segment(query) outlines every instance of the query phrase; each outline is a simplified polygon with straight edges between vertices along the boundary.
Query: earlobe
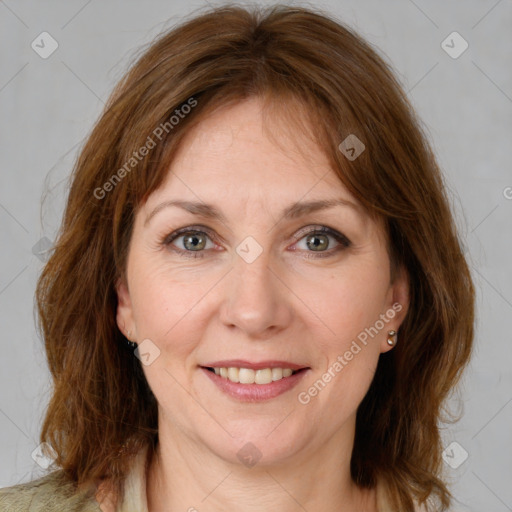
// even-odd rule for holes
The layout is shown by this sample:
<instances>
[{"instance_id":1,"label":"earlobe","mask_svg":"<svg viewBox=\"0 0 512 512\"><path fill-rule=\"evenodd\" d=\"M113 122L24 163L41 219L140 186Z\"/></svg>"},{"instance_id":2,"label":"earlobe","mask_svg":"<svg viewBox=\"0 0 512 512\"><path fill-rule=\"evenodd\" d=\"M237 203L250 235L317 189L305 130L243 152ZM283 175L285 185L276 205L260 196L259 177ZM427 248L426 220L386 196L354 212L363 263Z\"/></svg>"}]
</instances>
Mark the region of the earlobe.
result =
<instances>
[{"instance_id":1,"label":"earlobe","mask_svg":"<svg viewBox=\"0 0 512 512\"><path fill-rule=\"evenodd\" d=\"M116 320L118 327L125 337L129 338L129 332L133 330L133 324L134 326L133 318L132 305L127 284L124 278L118 277L115 287L118 300L116 316Z\"/></svg>"},{"instance_id":2,"label":"earlobe","mask_svg":"<svg viewBox=\"0 0 512 512\"><path fill-rule=\"evenodd\" d=\"M396 344L400 342L399 337L399 329L404 320L409 308L409 276L405 269L401 266L390 289L390 299L388 303L388 312L385 314L393 319L388 324L389 329L384 336L381 347L381 352L386 352L393 349Z\"/></svg>"}]
</instances>

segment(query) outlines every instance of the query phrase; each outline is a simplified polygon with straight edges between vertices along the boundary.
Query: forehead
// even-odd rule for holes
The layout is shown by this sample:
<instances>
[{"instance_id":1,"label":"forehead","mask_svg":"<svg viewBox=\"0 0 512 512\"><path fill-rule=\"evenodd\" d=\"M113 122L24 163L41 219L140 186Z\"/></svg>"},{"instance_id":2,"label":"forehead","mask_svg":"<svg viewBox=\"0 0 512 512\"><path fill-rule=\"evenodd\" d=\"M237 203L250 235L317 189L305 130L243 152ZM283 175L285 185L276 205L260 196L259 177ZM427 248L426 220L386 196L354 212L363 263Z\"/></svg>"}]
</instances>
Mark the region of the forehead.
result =
<instances>
[{"instance_id":1,"label":"forehead","mask_svg":"<svg viewBox=\"0 0 512 512\"><path fill-rule=\"evenodd\" d=\"M385 239L383 220L371 217L358 200L347 190L326 156L307 129L285 124L287 119L274 115L266 116L261 102L255 98L218 110L198 121L183 138L161 186L153 192L139 210L136 223L144 229L152 224L151 219L164 209L167 213L162 218L179 215L186 211L204 219L220 220L227 228L241 222L258 229L265 224L273 225L282 220L294 221L307 215L321 212L326 222L347 222L365 239L374 238ZM310 207L315 202L338 202L337 207L321 208ZM173 209L177 202L182 204Z\"/></svg>"},{"instance_id":2,"label":"forehead","mask_svg":"<svg viewBox=\"0 0 512 512\"><path fill-rule=\"evenodd\" d=\"M245 196L254 200L259 193L268 198L281 197L285 200L296 201L306 195L311 199L319 195L332 197L340 195L357 203L356 199L350 195L329 163L327 157L308 133L309 127L291 126L286 122L286 116L280 116L274 111L269 115L263 111L263 102L257 98L252 98L228 107L223 108L204 118L185 135L174 157L167 176L159 190L154 195L151 202L158 200L162 194L173 192L190 195L208 194L209 198L214 194Z\"/></svg>"}]
</instances>

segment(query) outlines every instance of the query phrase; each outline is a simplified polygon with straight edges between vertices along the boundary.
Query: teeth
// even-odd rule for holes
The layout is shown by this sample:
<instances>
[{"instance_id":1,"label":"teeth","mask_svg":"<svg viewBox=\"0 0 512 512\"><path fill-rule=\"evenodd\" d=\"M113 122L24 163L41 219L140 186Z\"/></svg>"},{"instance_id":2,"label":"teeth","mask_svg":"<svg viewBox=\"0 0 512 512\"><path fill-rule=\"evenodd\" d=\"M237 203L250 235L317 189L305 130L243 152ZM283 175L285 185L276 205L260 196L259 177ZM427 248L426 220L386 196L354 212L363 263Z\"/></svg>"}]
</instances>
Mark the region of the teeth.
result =
<instances>
[{"instance_id":1,"label":"teeth","mask_svg":"<svg viewBox=\"0 0 512 512\"><path fill-rule=\"evenodd\" d=\"M274 368L268 368L256 370L244 368L229 367L231 368L214 368L215 374L228 379L232 382L246 384L268 384L274 381L277 381L290 376L294 373L292 369Z\"/></svg>"},{"instance_id":2,"label":"teeth","mask_svg":"<svg viewBox=\"0 0 512 512\"><path fill-rule=\"evenodd\" d=\"M275 381L280 380L283 376L283 369L281 368L273 368L272 371L272 380Z\"/></svg>"},{"instance_id":3,"label":"teeth","mask_svg":"<svg viewBox=\"0 0 512 512\"><path fill-rule=\"evenodd\" d=\"M262 369L258 370L255 372L254 383L259 384L267 384L273 381L272 376L272 370L267 368L268 369Z\"/></svg>"},{"instance_id":4,"label":"teeth","mask_svg":"<svg viewBox=\"0 0 512 512\"><path fill-rule=\"evenodd\" d=\"M240 380L239 370L237 368L231 367L227 369L227 378L233 382L239 382Z\"/></svg>"},{"instance_id":5,"label":"teeth","mask_svg":"<svg viewBox=\"0 0 512 512\"><path fill-rule=\"evenodd\" d=\"M239 368L241 369L235 368L230 368L228 371L228 379L233 381L230 375L233 375L232 371L237 374L238 379L233 382L239 382L243 384L250 384L255 383L255 371L251 369Z\"/></svg>"}]
</instances>

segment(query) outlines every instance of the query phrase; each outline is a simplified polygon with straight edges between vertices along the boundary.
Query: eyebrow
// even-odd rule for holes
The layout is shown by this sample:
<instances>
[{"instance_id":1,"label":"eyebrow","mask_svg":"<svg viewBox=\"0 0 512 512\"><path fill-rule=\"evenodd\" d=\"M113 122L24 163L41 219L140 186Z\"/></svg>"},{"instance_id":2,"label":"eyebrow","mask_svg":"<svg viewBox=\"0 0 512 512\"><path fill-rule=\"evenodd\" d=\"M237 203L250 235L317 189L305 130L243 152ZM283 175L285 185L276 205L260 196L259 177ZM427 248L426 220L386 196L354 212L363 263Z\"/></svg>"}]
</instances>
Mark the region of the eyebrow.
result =
<instances>
[{"instance_id":1,"label":"eyebrow","mask_svg":"<svg viewBox=\"0 0 512 512\"><path fill-rule=\"evenodd\" d=\"M178 200L168 200L157 205L147 216L143 226L146 226L153 217L162 210L169 207L177 207L195 215L214 220L218 220L228 225L225 215L214 206L206 203ZM340 199L318 200L307 202L296 202L284 209L281 215L281 219L292 220L314 212L339 206L344 206L351 207L360 213L360 207L356 204L348 200L339 198Z\"/></svg>"}]
</instances>

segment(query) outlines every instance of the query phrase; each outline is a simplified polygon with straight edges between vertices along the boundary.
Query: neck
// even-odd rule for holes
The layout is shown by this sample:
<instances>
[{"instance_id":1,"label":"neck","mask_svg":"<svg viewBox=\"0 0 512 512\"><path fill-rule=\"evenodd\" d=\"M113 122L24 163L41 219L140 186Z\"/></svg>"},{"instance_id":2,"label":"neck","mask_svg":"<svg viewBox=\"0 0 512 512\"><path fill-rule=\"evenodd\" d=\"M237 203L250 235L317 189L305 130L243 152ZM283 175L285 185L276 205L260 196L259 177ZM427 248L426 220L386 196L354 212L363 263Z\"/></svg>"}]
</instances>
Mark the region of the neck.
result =
<instances>
[{"instance_id":1,"label":"neck","mask_svg":"<svg viewBox=\"0 0 512 512\"><path fill-rule=\"evenodd\" d=\"M262 512L270 508L286 512L296 512L300 510L331 512L377 512L375 490L362 489L355 485L350 476L350 459L353 442L354 422L341 429L322 446L310 446L283 459L265 463L259 462L251 467L223 458L196 440L192 439L178 428L168 424L159 425L159 443L156 453L150 463L147 478L147 496L149 512L178 511L199 512L234 511Z\"/></svg>"}]
</instances>

